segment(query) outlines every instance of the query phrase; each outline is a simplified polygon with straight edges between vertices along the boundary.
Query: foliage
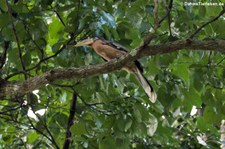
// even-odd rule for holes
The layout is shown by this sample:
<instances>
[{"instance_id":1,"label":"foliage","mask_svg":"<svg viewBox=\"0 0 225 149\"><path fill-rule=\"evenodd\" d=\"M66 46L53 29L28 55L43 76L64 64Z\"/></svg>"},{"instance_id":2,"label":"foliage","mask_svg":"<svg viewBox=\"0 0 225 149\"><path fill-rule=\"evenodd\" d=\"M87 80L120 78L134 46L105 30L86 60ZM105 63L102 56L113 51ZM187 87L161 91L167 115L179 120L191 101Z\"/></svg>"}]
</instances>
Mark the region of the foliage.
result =
<instances>
[{"instance_id":1,"label":"foliage","mask_svg":"<svg viewBox=\"0 0 225 149\"><path fill-rule=\"evenodd\" d=\"M214 52L183 50L178 52L142 58L140 62L144 65L145 74L150 81L157 93L158 99L155 104L150 103L143 90L133 76L123 71L119 71L90 78L58 81L43 87L39 90L23 97L18 97L17 102L11 102L6 98L0 100L0 148L25 148L29 146L36 148L62 148L64 142L72 95L75 91L78 97L75 120L71 128L72 136L71 148L127 149L133 148L218 148L221 143L219 129L221 122L225 117L224 104L225 91L224 86L225 82L224 53L219 51ZM76 48L71 45L84 38L96 36L104 36L107 40L115 41L133 50L142 44L145 35L154 27L154 0L126 0L122 1L110 0L42 0L26 0L10 1L0 0L0 56L1 68L0 77L12 82L25 80L44 73L56 67L77 67L102 63L105 62L88 47ZM219 14L222 9L222 6L185 6L183 2L174 1L172 10L169 15L160 25L151 44L165 43L179 39L187 39L201 26ZM213 22L205 26L194 38L202 40L211 39L222 39L225 35L225 22L223 18L219 18ZM159 2L158 14L160 19L166 14L169 1L164 0ZM191 114L193 107L197 107L198 113ZM36 112L44 109L45 113L43 115ZM30 116L33 111L37 117Z\"/></svg>"}]
</instances>

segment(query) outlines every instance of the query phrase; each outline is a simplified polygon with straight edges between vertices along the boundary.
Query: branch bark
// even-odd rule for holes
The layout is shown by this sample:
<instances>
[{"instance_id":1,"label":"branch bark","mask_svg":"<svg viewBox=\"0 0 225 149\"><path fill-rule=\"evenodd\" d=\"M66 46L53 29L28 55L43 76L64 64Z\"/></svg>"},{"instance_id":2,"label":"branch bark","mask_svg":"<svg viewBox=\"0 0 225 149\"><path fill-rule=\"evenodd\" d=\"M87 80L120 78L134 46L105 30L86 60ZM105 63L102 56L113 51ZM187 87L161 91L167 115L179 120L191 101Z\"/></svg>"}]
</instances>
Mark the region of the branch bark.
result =
<instances>
[{"instance_id":1,"label":"branch bark","mask_svg":"<svg viewBox=\"0 0 225 149\"><path fill-rule=\"evenodd\" d=\"M51 70L39 76L37 76L23 82L12 83L10 82L5 83L0 86L0 98L10 97L12 100L16 97L21 96L45 85L53 82L57 80L63 80L75 78L85 78L111 72L120 69L127 63L146 56L151 56L161 54L169 53L180 50L200 50L221 51L225 51L225 40L207 40L203 41L186 39L188 40L178 40L173 42L169 42L164 44L144 46L137 49L137 53L134 55L127 54L120 58L103 64L88 66L77 68L60 68Z\"/></svg>"},{"instance_id":2,"label":"branch bark","mask_svg":"<svg viewBox=\"0 0 225 149\"><path fill-rule=\"evenodd\" d=\"M71 143L71 133L70 129L73 124L76 110L77 99L77 95L74 91L73 95L70 108L70 112L69 117L67 123L66 133L66 137L64 142L63 149L69 149L69 147Z\"/></svg>"}]
</instances>

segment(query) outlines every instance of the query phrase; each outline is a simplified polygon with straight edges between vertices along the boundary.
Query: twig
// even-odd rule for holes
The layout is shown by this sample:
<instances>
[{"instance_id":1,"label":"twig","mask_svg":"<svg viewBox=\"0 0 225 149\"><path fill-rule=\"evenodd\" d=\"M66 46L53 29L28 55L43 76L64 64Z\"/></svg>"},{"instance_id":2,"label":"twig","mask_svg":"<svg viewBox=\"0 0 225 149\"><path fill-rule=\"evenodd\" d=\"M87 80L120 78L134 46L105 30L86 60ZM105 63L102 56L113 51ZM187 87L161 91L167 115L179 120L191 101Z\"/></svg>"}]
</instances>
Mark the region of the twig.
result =
<instances>
[{"instance_id":1,"label":"twig","mask_svg":"<svg viewBox=\"0 0 225 149\"><path fill-rule=\"evenodd\" d=\"M56 149L60 149L60 148L54 138L48 127L46 123L44 123L44 126L52 141L52 142L56 148Z\"/></svg>"},{"instance_id":2,"label":"twig","mask_svg":"<svg viewBox=\"0 0 225 149\"><path fill-rule=\"evenodd\" d=\"M215 65L217 66L222 63L225 59L225 57L224 57Z\"/></svg>"},{"instance_id":3,"label":"twig","mask_svg":"<svg viewBox=\"0 0 225 149\"><path fill-rule=\"evenodd\" d=\"M154 0L154 27L155 33L158 28L159 26L158 11L158 0Z\"/></svg>"},{"instance_id":4,"label":"twig","mask_svg":"<svg viewBox=\"0 0 225 149\"><path fill-rule=\"evenodd\" d=\"M39 115L35 114L34 109L33 111L33 107L31 104L31 109L38 119L40 121L41 121L45 129L50 137L48 137L51 141L53 145L54 145L56 149L60 149L60 148L54 138L46 123L47 122L42 119L41 118Z\"/></svg>"},{"instance_id":5,"label":"twig","mask_svg":"<svg viewBox=\"0 0 225 149\"><path fill-rule=\"evenodd\" d=\"M1 114L0 117L3 120L4 119L5 121L7 121L8 124L12 124L12 125L18 124L19 126L26 126L26 127L30 127L30 125L27 124L27 123L23 123L18 121L18 120L15 120L12 118L12 115L4 115L2 116ZM7 117L9 117L8 119ZM7 117L4 116L7 116ZM24 127L23 128L24 129ZM1 129L0 129L1 130Z\"/></svg>"},{"instance_id":6,"label":"twig","mask_svg":"<svg viewBox=\"0 0 225 149\"><path fill-rule=\"evenodd\" d=\"M79 98L85 105L86 106L90 107L90 109L91 109L98 112L108 116L114 115L117 114L112 112L114 111L111 111L103 110L96 106L99 105L105 105L105 103L87 103L82 97L77 94Z\"/></svg>"},{"instance_id":7,"label":"twig","mask_svg":"<svg viewBox=\"0 0 225 149\"><path fill-rule=\"evenodd\" d=\"M24 73L26 69L25 64L22 57L22 50L20 46L19 37L18 37L16 29L14 24L13 21L12 13L11 8L9 5L8 0L6 0L6 3L8 8L9 18L10 16L13 31L16 41L19 52L19 57L22 67ZM24 74L25 79L27 79L27 77L25 73Z\"/></svg>"},{"instance_id":8,"label":"twig","mask_svg":"<svg viewBox=\"0 0 225 149\"><path fill-rule=\"evenodd\" d=\"M165 15L159 20L158 19L157 29L163 21L167 18L170 13L172 9L173 4L173 0L170 0L170 1L167 7L167 11ZM149 33L149 34L144 37L144 43L142 47L144 47L148 45L154 37L155 35L156 30L157 30L155 26L154 27L154 31ZM156 10L155 11L156 7L154 10L154 15L157 15L155 14Z\"/></svg>"},{"instance_id":9,"label":"twig","mask_svg":"<svg viewBox=\"0 0 225 149\"><path fill-rule=\"evenodd\" d=\"M36 128L33 124L30 118L29 117L28 115L27 117L28 119L32 127L32 128L45 137L54 145L56 149L60 149L53 136L47 126L46 122L43 121L39 116L40 115L37 115L33 112L35 114L39 121L41 121L43 125L49 136L48 136L43 132ZM32 107L31 108L32 110Z\"/></svg>"},{"instance_id":10,"label":"twig","mask_svg":"<svg viewBox=\"0 0 225 149\"><path fill-rule=\"evenodd\" d=\"M58 12L51 6L50 6L56 14L60 21L63 25L64 26L66 26L62 18Z\"/></svg>"},{"instance_id":11,"label":"twig","mask_svg":"<svg viewBox=\"0 0 225 149\"><path fill-rule=\"evenodd\" d=\"M214 18L210 20L204 24L199 27L189 38L190 39L191 39L197 34L205 27L211 23L215 21L221 17L225 12L225 8L221 9L223 10L218 14L219 15Z\"/></svg>"},{"instance_id":12,"label":"twig","mask_svg":"<svg viewBox=\"0 0 225 149\"><path fill-rule=\"evenodd\" d=\"M39 133L43 136L47 138L51 143L52 141L52 139L44 133L35 127L28 115L27 114L27 118L32 128L33 129Z\"/></svg>"},{"instance_id":13,"label":"twig","mask_svg":"<svg viewBox=\"0 0 225 149\"><path fill-rule=\"evenodd\" d=\"M21 139L19 139L22 143L25 149L28 149L27 146L26 142L23 141L22 137L18 137Z\"/></svg>"},{"instance_id":14,"label":"twig","mask_svg":"<svg viewBox=\"0 0 225 149\"><path fill-rule=\"evenodd\" d=\"M169 4L166 8L167 8L168 16L168 22L169 32L170 36L174 36L172 35L171 24L171 14L170 13L172 8L173 0L171 0Z\"/></svg>"},{"instance_id":15,"label":"twig","mask_svg":"<svg viewBox=\"0 0 225 149\"><path fill-rule=\"evenodd\" d=\"M18 106L16 107L15 107L8 109L4 111L1 111L0 114L4 114L10 112L15 111L21 108L22 107Z\"/></svg>"},{"instance_id":16,"label":"twig","mask_svg":"<svg viewBox=\"0 0 225 149\"><path fill-rule=\"evenodd\" d=\"M69 147L71 143L71 134L70 129L73 124L75 114L76 110L77 99L77 95L74 91L70 107L70 112L69 117L67 122L66 135L63 147L63 149L69 149Z\"/></svg>"},{"instance_id":17,"label":"twig","mask_svg":"<svg viewBox=\"0 0 225 149\"><path fill-rule=\"evenodd\" d=\"M32 37L32 36L29 29L26 24L28 24L24 21L23 20L23 24L27 33L29 36L29 37L34 44L40 52L41 54L41 59L45 58L44 57L44 51Z\"/></svg>"},{"instance_id":18,"label":"twig","mask_svg":"<svg viewBox=\"0 0 225 149\"><path fill-rule=\"evenodd\" d=\"M71 33L70 35L70 39L64 44L62 46L57 52L50 56L43 58L34 66L30 68L26 69L25 70L16 72L8 75L5 79L6 80L7 80L16 75L18 75L32 70L40 66L41 64L42 63L52 58L57 56L59 54L66 48L67 48L67 46L71 44L71 43L82 30L81 29L78 33L78 29L75 33ZM78 3L78 9L77 16L79 16L80 6L80 0ZM90 33L89 31L88 33ZM78 25L77 26L78 28Z\"/></svg>"},{"instance_id":19,"label":"twig","mask_svg":"<svg viewBox=\"0 0 225 149\"><path fill-rule=\"evenodd\" d=\"M71 41L74 41L72 40L76 37L71 37L66 44L65 44L54 54L50 56L46 57L42 59L34 66L25 70L25 72L27 72L32 70L40 66L41 64L42 63L50 59L55 57L59 54L69 45ZM24 71L19 71L17 72L9 75L4 79L7 80L14 76L19 74L24 73Z\"/></svg>"},{"instance_id":20,"label":"twig","mask_svg":"<svg viewBox=\"0 0 225 149\"><path fill-rule=\"evenodd\" d=\"M171 23L170 12L171 12L173 5L173 0L170 0L169 4L166 6L166 14L160 19L159 24L161 24L167 17L168 19L168 23L170 36L172 36L171 25L170 27Z\"/></svg>"},{"instance_id":21,"label":"twig","mask_svg":"<svg viewBox=\"0 0 225 149\"><path fill-rule=\"evenodd\" d=\"M77 20L79 20L81 16L82 15L78 15L80 14L79 11L80 13L81 1L80 0L78 1L77 12L77 17L76 15ZM75 28L76 28L75 34L79 34L78 31L79 23L77 23Z\"/></svg>"},{"instance_id":22,"label":"twig","mask_svg":"<svg viewBox=\"0 0 225 149\"><path fill-rule=\"evenodd\" d=\"M75 92L79 98L84 104L86 106L90 107L91 109L104 114L109 116L110 115L115 115L113 114L109 113L113 111L107 111L101 110L96 106L100 105L104 105L106 104L101 102L93 103L88 103L77 93L76 92L73 87L75 86L73 85L76 85L80 83L80 82L75 83L77 84L71 85L66 85L51 83L50 84L54 86L66 88L69 88L73 90L73 92Z\"/></svg>"},{"instance_id":23,"label":"twig","mask_svg":"<svg viewBox=\"0 0 225 149\"><path fill-rule=\"evenodd\" d=\"M173 0L170 0L170 1L167 7L167 11L165 15L159 20L159 24L160 24L169 16L173 6Z\"/></svg>"}]
</instances>

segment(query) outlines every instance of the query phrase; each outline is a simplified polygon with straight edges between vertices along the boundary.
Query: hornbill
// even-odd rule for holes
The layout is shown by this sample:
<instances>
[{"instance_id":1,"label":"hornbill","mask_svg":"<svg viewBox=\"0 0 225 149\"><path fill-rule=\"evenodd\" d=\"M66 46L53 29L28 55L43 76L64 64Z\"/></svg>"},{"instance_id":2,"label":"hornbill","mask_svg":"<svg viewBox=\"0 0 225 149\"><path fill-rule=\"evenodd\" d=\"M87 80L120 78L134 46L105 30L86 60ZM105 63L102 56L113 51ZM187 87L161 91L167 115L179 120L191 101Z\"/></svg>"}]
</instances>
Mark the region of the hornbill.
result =
<instances>
[{"instance_id":1,"label":"hornbill","mask_svg":"<svg viewBox=\"0 0 225 149\"><path fill-rule=\"evenodd\" d=\"M113 59L118 58L123 55L125 55L128 51L126 48L116 43L111 42L106 40L105 39L96 37L97 38L89 38L79 42L75 45L76 47L83 46L88 46L92 47L97 54L107 61L111 61ZM136 77L142 86L144 90L148 96L151 102L155 102L157 97L153 89L153 88L143 74L143 69L139 61L135 60L136 61L127 64L122 68L128 71L128 72L132 72Z\"/></svg>"}]
</instances>

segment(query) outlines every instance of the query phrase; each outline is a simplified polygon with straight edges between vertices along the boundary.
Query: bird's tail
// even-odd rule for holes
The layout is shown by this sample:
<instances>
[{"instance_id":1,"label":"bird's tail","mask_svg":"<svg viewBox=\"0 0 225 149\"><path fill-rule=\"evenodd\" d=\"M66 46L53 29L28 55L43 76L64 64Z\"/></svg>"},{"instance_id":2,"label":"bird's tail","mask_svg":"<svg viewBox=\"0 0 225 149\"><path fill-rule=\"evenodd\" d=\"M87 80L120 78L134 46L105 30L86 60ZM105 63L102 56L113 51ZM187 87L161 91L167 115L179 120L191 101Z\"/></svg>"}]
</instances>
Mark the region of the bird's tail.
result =
<instances>
[{"instance_id":1,"label":"bird's tail","mask_svg":"<svg viewBox=\"0 0 225 149\"><path fill-rule=\"evenodd\" d=\"M140 71L138 68L134 73L136 77L142 86L144 90L148 96L151 102L154 103L156 100L157 96L153 89L153 88L146 78L144 76Z\"/></svg>"}]
</instances>

